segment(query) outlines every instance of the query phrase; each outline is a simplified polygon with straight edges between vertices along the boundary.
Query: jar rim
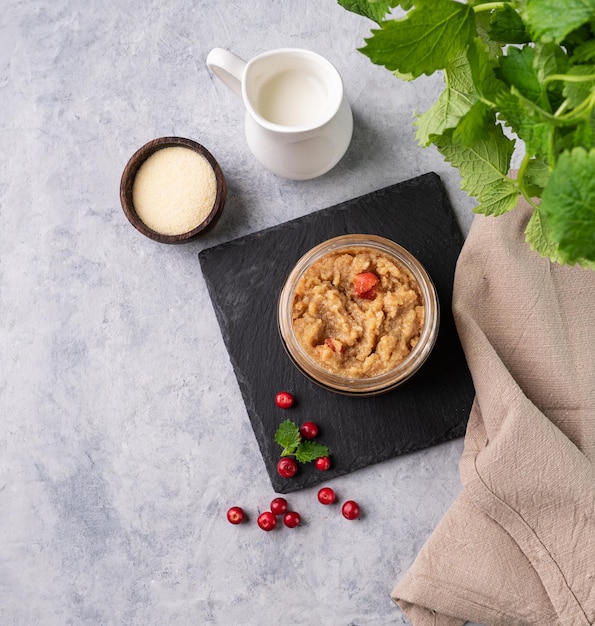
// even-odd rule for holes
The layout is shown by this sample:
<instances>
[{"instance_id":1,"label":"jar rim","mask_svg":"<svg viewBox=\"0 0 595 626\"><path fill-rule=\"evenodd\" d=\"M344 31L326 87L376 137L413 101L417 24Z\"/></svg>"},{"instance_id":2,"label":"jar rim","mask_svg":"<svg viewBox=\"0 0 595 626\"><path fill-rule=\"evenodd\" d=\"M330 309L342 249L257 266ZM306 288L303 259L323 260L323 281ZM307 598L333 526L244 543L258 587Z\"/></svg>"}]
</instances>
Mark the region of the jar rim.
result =
<instances>
[{"instance_id":1,"label":"jar rim","mask_svg":"<svg viewBox=\"0 0 595 626\"><path fill-rule=\"evenodd\" d=\"M417 372L432 351L438 335L440 314L438 298L434 284L424 266L406 249L392 240L377 235L363 234L350 234L331 238L316 245L299 258L287 277L280 293L278 304L278 328L282 343L290 359L298 369L312 381L329 390L349 395L374 395L386 392L402 384ZM295 288L305 271L318 259L332 252L353 247L363 247L378 250L390 256L411 273L419 286L425 309L424 323L419 340L407 357L393 368L378 375L362 378L342 376L329 371L317 364L303 349L294 332L292 311Z\"/></svg>"}]
</instances>

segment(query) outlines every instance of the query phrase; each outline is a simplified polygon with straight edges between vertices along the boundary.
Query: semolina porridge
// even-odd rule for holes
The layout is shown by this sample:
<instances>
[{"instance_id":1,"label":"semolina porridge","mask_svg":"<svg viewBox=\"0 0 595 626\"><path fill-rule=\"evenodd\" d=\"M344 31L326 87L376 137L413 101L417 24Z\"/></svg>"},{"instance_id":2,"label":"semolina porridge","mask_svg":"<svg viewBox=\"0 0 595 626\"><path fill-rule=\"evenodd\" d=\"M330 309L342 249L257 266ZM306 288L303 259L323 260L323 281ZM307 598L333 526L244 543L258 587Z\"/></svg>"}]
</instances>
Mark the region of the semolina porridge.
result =
<instances>
[{"instance_id":1,"label":"semolina porridge","mask_svg":"<svg viewBox=\"0 0 595 626\"><path fill-rule=\"evenodd\" d=\"M366 247L353 247L329 253L316 261L308 268L296 286L292 308L292 316L295 334L303 349L318 365L335 374L351 378L367 378L388 372L404 360L418 342L424 323L425 309L419 285L410 272L388 254Z\"/></svg>"},{"instance_id":2,"label":"semolina porridge","mask_svg":"<svg viewBox=\"0 0 595 626\"><path fill-rule=\"evenodd\" d=\"M155 232L166 235L178 235L187 233L200 225L209 215L213 208L216 199L217 189L216 177L212 166L202 154L183 146L173 146L156 150L140 167L133 182L133 203L138 217Z\"/></svg>"}]
</instances>

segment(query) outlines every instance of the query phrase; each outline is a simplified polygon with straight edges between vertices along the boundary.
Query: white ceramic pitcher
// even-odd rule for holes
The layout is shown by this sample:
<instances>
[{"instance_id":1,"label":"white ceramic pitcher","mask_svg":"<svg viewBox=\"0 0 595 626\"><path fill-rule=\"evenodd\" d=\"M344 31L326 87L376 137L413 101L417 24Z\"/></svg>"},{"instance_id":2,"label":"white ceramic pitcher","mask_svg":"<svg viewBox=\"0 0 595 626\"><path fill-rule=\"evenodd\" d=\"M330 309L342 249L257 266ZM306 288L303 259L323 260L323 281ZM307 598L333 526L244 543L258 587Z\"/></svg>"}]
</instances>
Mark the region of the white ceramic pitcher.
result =
<instances>
[{"instance_id":1,"label":"white ceramic pitcher","mask_svg":"<svg viewBox=\"0 0 595 626\"><path fill-rule=\"evenodd\" d=\"M324 174L337 164L348 148L353 130L352 112L344 94L343 82L338 71L327 59L309 50L290 48L277 49L263 53L246 62L227 50L215 48L207 56L207 66L222 82L243 99L245 110L245 130L248 146L259 162L272 172L282 177L299 180L310 179Z\"/></svg>"}]
</instances>

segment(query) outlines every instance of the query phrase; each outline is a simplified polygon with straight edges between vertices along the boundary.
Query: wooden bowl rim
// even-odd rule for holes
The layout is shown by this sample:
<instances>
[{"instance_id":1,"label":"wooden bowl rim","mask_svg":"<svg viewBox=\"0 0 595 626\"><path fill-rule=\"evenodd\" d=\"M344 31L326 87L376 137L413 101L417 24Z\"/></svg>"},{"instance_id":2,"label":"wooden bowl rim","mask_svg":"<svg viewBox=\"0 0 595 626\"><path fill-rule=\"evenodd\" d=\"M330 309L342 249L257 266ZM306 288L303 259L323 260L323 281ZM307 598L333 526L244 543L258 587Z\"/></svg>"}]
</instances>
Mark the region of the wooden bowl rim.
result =
<instances>
[{"instance_id":1,"label":"wooden bowl rim","mask_svg":"<svg viewBox=\"0 0 595 626\"><path fill-rule=\"evenodd\" d=\"M161 243L174 244L185 243L193 240L212 228L220 217L225 203L227 192L227 187L224 175L218 163L209 150L194 140L175 136L168 136L151 140L139 148L131 157L125 167L122 176L120 186L120 199L123 210L130 223L141 233L151 239ZM192 230L182 234L168 235L157 232L147 226L139 217L134 207L132 193L135 177L142 164L153 154L161 149L175 146L188 148L197 152L207 159L215 174L216 182L216 196L211 210L205 219Z\"/></svg>"}]
</instances>

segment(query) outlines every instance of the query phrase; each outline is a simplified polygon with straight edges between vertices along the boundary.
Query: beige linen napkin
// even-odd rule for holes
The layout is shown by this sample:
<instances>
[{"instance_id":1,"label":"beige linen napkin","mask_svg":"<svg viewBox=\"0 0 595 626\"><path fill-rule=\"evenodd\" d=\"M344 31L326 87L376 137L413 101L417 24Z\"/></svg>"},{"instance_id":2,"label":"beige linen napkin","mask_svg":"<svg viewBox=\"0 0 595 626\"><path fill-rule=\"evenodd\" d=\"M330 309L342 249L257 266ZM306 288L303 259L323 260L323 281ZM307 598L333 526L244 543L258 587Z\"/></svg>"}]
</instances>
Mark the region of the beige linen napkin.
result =
<instances>
[{"instance_id":1,"label":"beige linen napkin","mask_svg":"<svg viewBox=\"0 0 595 626\"><path fill-rule=\"evenodd\" d=\"M469 420L460 470L464 489L391 595L415 626L459 626L468 620L487 625L585 626L595 624L595 271L552 264L529 250L523 235L530 213L523 203L516 211L496 218L476 216L460 257L455 276L453 307L457 326L475 384L476 396Z\"/></svg>"}]
</instances>

